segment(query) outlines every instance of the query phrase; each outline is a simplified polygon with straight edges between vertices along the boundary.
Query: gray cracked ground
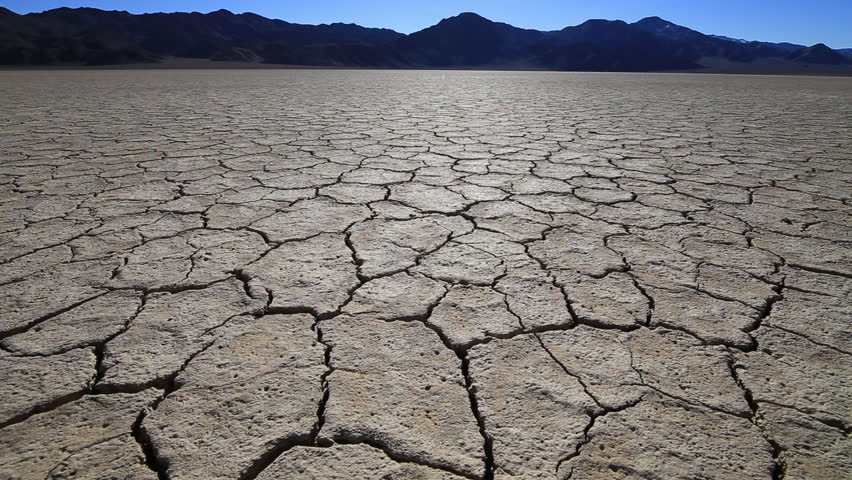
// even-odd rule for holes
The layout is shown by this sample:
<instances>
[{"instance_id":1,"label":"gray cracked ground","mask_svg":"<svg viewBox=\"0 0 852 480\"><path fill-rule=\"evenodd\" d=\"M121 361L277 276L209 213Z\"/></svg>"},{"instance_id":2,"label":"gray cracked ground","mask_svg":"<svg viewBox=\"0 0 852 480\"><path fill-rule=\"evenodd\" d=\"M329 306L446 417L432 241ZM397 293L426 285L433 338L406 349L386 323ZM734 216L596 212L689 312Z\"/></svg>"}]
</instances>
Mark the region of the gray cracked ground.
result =
<instances>
[{"instance_id":1,"label":"gray cracked ground","mask_svg":"<svg viewBox=\"0 0 852 480\"><path fill-rule=\"evenodd\" d=\"M7 479L626 479L852 479L852 302L852 84L847 79L673 75L346 71L0 72L0 392L0 477Z\"/></svg>"}]
</instances>

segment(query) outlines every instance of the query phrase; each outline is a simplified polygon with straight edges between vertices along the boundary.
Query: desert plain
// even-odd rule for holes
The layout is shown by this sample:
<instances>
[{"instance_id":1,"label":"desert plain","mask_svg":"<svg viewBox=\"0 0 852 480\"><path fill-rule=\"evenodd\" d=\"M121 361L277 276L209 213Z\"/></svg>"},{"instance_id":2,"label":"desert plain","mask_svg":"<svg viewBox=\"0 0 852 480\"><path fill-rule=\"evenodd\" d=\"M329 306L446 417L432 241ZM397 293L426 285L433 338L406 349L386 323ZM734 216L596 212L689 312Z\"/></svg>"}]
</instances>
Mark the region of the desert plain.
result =
<instances>
[{"instance_id":1,"label":"desert plain","mask_svg":"<svg viewBox=\"0 0 852 480\"><path fill-rule=\"evenodd\" d=\"M651 74L436 71L299 70L73 71L0 71L0 479L174 480L375 479L852 479L852 83L848 78Z\"/></svg>"}]
</instances>

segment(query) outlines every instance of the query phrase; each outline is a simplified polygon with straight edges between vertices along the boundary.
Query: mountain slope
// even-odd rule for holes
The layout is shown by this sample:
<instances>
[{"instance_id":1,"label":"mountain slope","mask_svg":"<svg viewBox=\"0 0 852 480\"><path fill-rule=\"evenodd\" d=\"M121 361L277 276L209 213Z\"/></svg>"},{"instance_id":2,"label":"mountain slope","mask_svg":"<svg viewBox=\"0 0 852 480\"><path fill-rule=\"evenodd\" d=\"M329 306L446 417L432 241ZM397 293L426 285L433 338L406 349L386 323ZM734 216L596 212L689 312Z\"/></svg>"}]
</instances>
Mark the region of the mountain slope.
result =
<instances>
[{"instance_id":1,"label":"mountain slope","mask_svg":"<svg viewBox=\"0 0 852 480\"><path fill-rule=\"evenodd\" d=\"M0 51L0 63L58 63L62 62L107 63L98 61L117 52L136 52L141 57L152 59L161 56L228 59L247 50L255 54L262 50L274 50L276 46L298 52L307 46L334 44L345 50L344 46L362 47L386 44L404 36L391 30L366 28L355 25L335 24L318 26L294 24L249 13L237 15L225 10L208 13L184 13L132 15L126 12L100 10L89 8L61 8L37 14L0 16L0 30L3 42ZM322 65L327 59L315 52L305 56Z\"/></svg>"},{"instance_id":2,"label":"mountain slope","mask_svg":"<svg viewBox=\"0 0 852 480\"><path fill-rule=\"evenodd\" d=\"M771 44L756 42L744 42L727 40L704 34L672 23L658 17L648 17L632 24L635 27L676 42L679 53L696 61L705 57L721 57L733 61L748 62L761 58L785 56L786 51Z\"/></svg>"},{"instance_id":3,"label":"mountain slope","mask_svg":"<svg viewBox=\"0 0 852 480\"><path fill-rule=\"evenodd\" d=\"M593 19L576 26L568 27L556 32L550 32L547 36L546 44L551 47L538 57L540 64L559 70L625 71L647 71L700 68L694 59L685 56L679 49L676 41L635 27L622 21L614 21Z\"/></svg>"},{"instance_id":4,"label":"mountain slope","mask_svg":"<svg viewBox=\"0 0 852 480\"><path fill-rule=\"evenodd\" d=\"M733 38L725 36L711 34L710 37L718 39L742 44L757 43L762 45L776 48L787 51L795 51L806 47L807 46L785 42L778 42L780 43L755 41Z\"/></svg>"}]
</instances>

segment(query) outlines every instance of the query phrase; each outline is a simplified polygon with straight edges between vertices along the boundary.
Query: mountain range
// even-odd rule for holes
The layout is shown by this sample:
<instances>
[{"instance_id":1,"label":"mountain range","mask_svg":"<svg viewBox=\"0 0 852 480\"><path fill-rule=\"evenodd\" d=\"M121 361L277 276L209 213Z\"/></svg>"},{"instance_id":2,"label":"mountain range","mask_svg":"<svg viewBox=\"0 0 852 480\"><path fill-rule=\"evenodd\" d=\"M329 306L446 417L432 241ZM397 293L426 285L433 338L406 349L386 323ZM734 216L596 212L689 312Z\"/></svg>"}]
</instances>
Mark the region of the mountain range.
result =
<instances>
[{"instance_id":1,"label":"mountain range","mask_svg":"<svg viewBox=\"0 0 852 480\"><path fill-rule=\"evenodd\" d=\"M408 36L388 29L367 28L352 24L303 25L264 17L252 13L234 14L224 9L209 13L158 13L137 15L122 11L107 11L91 8L63 8L21 15L0 6L0 65L98 65L157 62L170 57L203 59L218 61L336 67L413 68L477 68L601 71L652 71L704 69L721 61L728 65L773 65L852 72L852 52L836 51L822 44L807 46L785 43L755 42L701 33L654 16L631 23L615 20L592 20L554 32L518 28L505 23L493 22L474 13L463 13Z\"/></svg>"}]
</instances>

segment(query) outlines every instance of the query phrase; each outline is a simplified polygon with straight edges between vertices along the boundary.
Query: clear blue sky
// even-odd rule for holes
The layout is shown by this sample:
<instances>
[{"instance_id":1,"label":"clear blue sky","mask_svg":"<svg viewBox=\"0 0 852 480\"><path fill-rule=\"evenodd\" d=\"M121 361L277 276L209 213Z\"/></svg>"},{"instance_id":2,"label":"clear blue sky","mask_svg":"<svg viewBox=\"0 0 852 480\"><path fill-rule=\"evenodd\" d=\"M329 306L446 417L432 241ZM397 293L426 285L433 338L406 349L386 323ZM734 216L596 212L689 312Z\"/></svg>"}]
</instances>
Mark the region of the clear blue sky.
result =
<instances>
[{"instance_id":1,"label":"clear blue sky","mask_svg":"<svg viewBox=\"0 0 852 480\"><path fill-rule=\"evenodd\" d=\"M493 20L509 23L518 27L553 30L580 23L590 18L620 19L631 22L647 16L655 15L702 32L752 40L783 41L808 45L821 42L835 48L852 48L852 0L525 0L238 0L0 0L0 5L20 13L39 11L64 6L74 7L86 6L112 10L126 10L134 13L188 11L207 12L223 8L239 13L247 11L292 22L313 24L338 22L355 23L365 26L391 28L406 34L436 24L441 19L466 11L473 11Z\"/></svg>"}]
</instances>

